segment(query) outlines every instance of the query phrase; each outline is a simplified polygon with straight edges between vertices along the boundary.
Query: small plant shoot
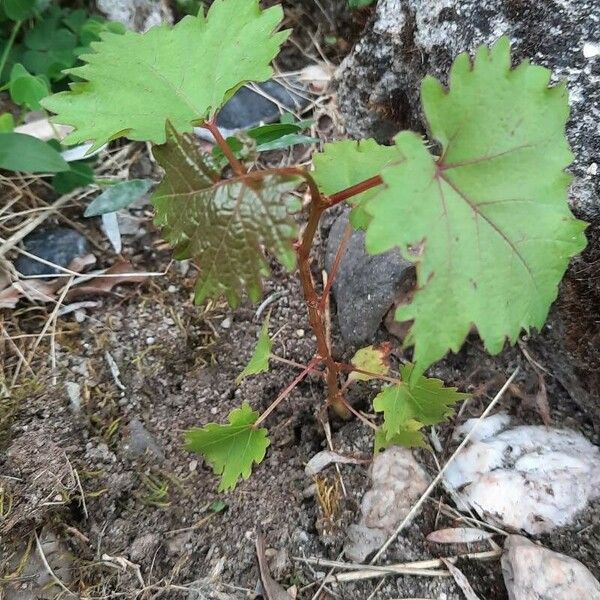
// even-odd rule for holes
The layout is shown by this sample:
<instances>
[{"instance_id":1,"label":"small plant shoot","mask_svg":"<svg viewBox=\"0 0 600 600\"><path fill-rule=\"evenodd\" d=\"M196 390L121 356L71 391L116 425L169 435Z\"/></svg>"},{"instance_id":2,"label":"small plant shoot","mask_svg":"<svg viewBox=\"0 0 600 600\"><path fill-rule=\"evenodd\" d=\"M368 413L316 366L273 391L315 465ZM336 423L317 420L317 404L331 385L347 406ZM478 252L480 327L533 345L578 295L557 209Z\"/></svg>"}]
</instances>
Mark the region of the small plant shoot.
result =
<instances>
[{"instance_id":1,"label":"small plant shoot","mask_svg":"<svg viewBox=\"0 0 600 600\"><path fill-rule=\"evenodd\" d=\"M543 326L570 258L585 248L584 223L573 218L566 199L571 178L565 171L573 159L564 131L569 112L565 85L549 86L550 70L524 62L512 69L508 38L501 38L491 47L478 47L473 60L463 53L452 64L448 88L429 76L422 83L421 96L431 140L409 131L398 133L393 146L383 147L373 140L331 142L315 155L313 172L297 165L262 170L224 140L214 121L220 108L244 83L271 78L271 64L289 33L277 31L283 16L280 6L262 10L257 0L216 0L206 15L187 16L173 28L163 25L142 34L104 32L82 59L85 64L68 72L80 79L70 89L40 101L44 107L56 113L53 121L73 127L70 143L92 141L94 149L120 136L154 143L154 156L166 173L153 198L157 222L179 258L192 258L200 268L195 297L198 304L209 298L225 298L233 308L246 296L256 303L262 296L262 279L270 274L265 250L290 271L298 270L316 347L313 359L305 366L285 360L300 372L261 415L246 403L231 412L227 424L210 423L186 433L187 448L203 455L221 479L219 490L232 490L264 457L270 441L263 423L309 373L322 377L327 389L327 405L345 419L353 414L375 431L375 451L394 445L427 447L425 428L448 419L465 395L423 374L450 351L457 352L474 328L493 355L525 331ZM332 356L325 325L325 309L331 281L321 293L315 285L309 258L322 213L342 202L350 203L352 226L366 231L366 251L375 255L396 248L416 266L417 284L411 302L398 308L394 318L411 323L404 350L412 350L412 361L393 371L389 346L361 348L347 365ZM381 381L381 390L373 399L373 410L384 418L379 425L350 405L345 396L349 385ZM266 318L255 353L237 380L269 370L272 349ZM213 134L219 154L201 152L191 135L193 126L205 128ZM294 191L306 189L310 198L305 228L299 229L296 215L302 207Z\"/></svg>"}]
</instances>

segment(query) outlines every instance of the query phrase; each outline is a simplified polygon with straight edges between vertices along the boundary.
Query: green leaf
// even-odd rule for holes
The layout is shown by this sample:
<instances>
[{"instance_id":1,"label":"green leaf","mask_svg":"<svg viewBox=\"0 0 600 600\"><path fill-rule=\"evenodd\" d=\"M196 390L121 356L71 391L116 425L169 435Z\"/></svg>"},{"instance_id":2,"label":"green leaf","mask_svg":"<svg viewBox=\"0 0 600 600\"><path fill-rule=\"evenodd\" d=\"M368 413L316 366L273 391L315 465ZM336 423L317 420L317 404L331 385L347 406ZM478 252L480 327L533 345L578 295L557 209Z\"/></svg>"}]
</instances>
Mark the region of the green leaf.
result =
<instances>
[{"instance_id":1,"label":"green leaf","mask_svg":"<svg viewBox=\"0 0 600 600\"><path fill-rule=\"evenodd\" d=\"M10 113L7 112L0 114L0 133L9 133L13 131L15 126L14 116Z\"/></svg>"},{"instance_id":2,"label":"green leaf","mask_svg":"<svg viewBox=\"0 0 600 600\"><path fill-rule=\"evenodd\" d=\"M35 26L26 33L24 43L27 48L22 58L22 62L28 71L36 75L44 75L53 80L58 80L64 77L63 70L74 65L76 58L74 52L77 42L76 36L68 29L59 27L60 12L55 12L48 16L38 21Z\"/></svg>"},{"instance_id":3,"label":"green leaf","mask_svg":"<svg viewBox=\"0 0 600 600\"><path fill-rule=\"evenodd\" d=\"M0 169L33 173L51 173L67 171L69 166L59 153L49 145L32 136L11 132L13 133L0 133Z\"/></svg>"},{"instance_id":4,"label":"green leaf","mask_svg":"<svg viewBox=\"0 0 600 600\"><path fill-rule=\"evenodd\" d=\"M251 409L248 403L230 413L226 425L211 423L202 428L195 428L186 433L186 445L189 450L202 454L215 473L221 476L218 491L226 491L235 488L240 478L246 479L250 476L253 463L259 463L263 460L270 442L267 436L267 430L263 428L254 429L253 424L257 421L259 414Z\"/></svg>"},{"instance_id":5,"label":"green leaf","mask_svg":"<svg viewBox=\"0 0 600 600\"><path fill-rule=\"evenodd\" d=\"M348 0L348 5L350 9L357 9L369 6L373 4L375 0Z\"/></svg>"},{"instance_id":6,"label":"green leaf","mask_svg":"<svg viewBox=\"0 0 600 600\"><path fill-rule=\"evenodd\" d=\"M201 303L207 298L217 298L225 296L232 306L237 306L245 289L253 302L261 297L261 277L270 273L268 263L261 249L264 245L289 271L295 267L295 253L292 245L297 240L298 227L291 215L300 209L301 203L289 193L298 186L298 178L268 175L260 180L254 178L215 181L216 175L207 164L210 155L202 154L189 138L179 135L168 123L168 143L154 148L154 156L165 171L165 177L152 198L156 213L155 223L162 227L165 238L176 247L176 258L193 258L197 260L201 270L196 289L196 302Z\"/></svg>"},{"instance_id":7,"label":"green leaf","mask_svg":"<svg viewBox=\"0 0 600 600\"><path fill-rule=\"evenodd\" d=\"M374 379L376 375L387 375L390 369L389 360L389 356L391 349L391 344L384 344L378 347L372 345L359 349L350 361L353 366L359 369L375 374L375 375L369 375L356 371L352 371L349 376L349 380L354 381L368 381Z\"/></svg>"},{"instance_id":8,"label":"green leaf","mask_svg":"<svg viewBox=\"0 0 600 600\"><path fill-rule=\"evenodd\" d=\"M165 142L165 124L168 119L178 132L190 132L193 125L213 115L246 81L266 81L272 74L271 63L289 32L273 33L283 17L280 5L262 11L257 0L218 0L212 4L207 16L187 16L172 28L164 24L143 34L127 32L123 35L102 34L102 41L93 45L94 53L81 57L87 64L68 72L87 81L42 102L46 108L57 113L55 122L73 126L76 130L65 139L68 144L94 140L96 148L116 137L125 136L133 140L146 140L161 144Z\"/></svg>"},{"instance_id":9,"label":"green leaf","mask_svg":"<svg viewBox=\"0 0 600 600\"><path fill-rule=\"evenodd\" d=\"M270 315L267 315L263 323L257 344L253 354L249 362L244 369L236 379L236 384L239 385L242 380L246 377L264 372L268 372L269 368L269 359L272 349L272 342L269 336L269 325Z\"/></svg>"},{"instance_id":10,"label":"green leaf","mask_svg":"<svg viewBox=\"0 0 600 600\"><path fill-rule=\"evenodd\" d=\"M49 95L50 91L48 85L42 77L31 75L21 64L17 63L12 67L9 85L9 91L11 98L17 105L26 107L32 110L40 110L40 100Z\"/></svg>"},{"instance_id":11,"label":"green leaf","mask_svg":"<svg viewBox=\"0 0 600 600\"><path fill-rule=\"evenodd\" d=\"M405 345L414 345L415 379L450 350L457 352L474 324L490 354L499 353L507 337L513 344L522 330L542 327L570 258L585 248L584 223L573 218L566 200L571 177L564 170L573 158L564 132L569 111L565 85L549 87L550 71L526 62L511 70L509 41L503 37L491 48L478 48L474 66L466 54L459 55L451 69L449 91L433 78L425 78L422 87L423 106L433 137L441 143L442 156L437 159L429 153L426 143L415 133L403 132L396 137L395 151L403 161L380 171L386 185L362 207L371 217L366 236L366 249L374 255L398 246L405 257L417 264L418 288L411 303L397 308L396 320L413 322Z\"/></svg>"},{"instance_id":12,"label":"green leaf","mask_svg":"<svg viewBox=\"0 0 600 600\"><path fill-rule=\"evenodd\" d=\"M286 149L301 144L312 144L319 143L319 139L304 135L296 134L290 134L279 137L278 139L268 142L263 143L257 146L257 152L263 152L282 149Z\"/></svg>"},{"instance_id":13,"label":"green leaf","mask_svg":"<svg viewBox=\"0 0 600 600\"><path fill-rule=\"evenodd\" d=\"M77 162L69 163L69 170L56 174L53 179L52 183L54 190L61 195L67 194L78 188L87 186L94 181L94 172L92 167L85 162Z\"/></svg>"},{"instance_id":14,"label":"green leaf","mask_svg":"<svg viewBox=\"0 0 600 600\"><path fill-rule=\"evenodd\" d=\"M412 383L413 365L408 364L401 367L402 384L387 386L375 397L373 404L375 411L384 413L384 428L388 440L408 427L408 422L417 421L423 425L433 425L443 421L453 414L453 406L456 402L466 399L469 395L457 392L455 388L444 387L443 382L437 379L431 379L420 376Z\"/></svg>"},{"instance_id":15,"label":"green leaf","mask_svg":"<svg viewBox=\"0 0 600 600\"><path fill-rule=\"evenodd\" d=\"M402 161L402 156L398 154L397 148L378 145L375 140L369 139L358 142L347 140L325 144L323 152L314 155L314 171L313 176L323 193L331 195L378 175L387 167ZM380 188L373 188L350 199L350 204L354 207L350 216L351 224L358 229L366 229L371 217L363 210L364 205L378 193Z\"/></svg>"},{"instance_id":16,"label":"green leaf","mask_svg":"<svg viewBox=\"0 0 600 600\"><path fill-rule=\"evenodd\" d=\"M2 7L7 17L14 21L21 21L27 19L33 15L33 9L35 8L36 0L3 0Z\"/></svg>"},{"instance_id":17,"label":"green leaf","mask_svg":"<svg viewBox=\"0 0 600 600\"><path fill-rule=\"evenodd\" d=\"M93 200L84 212L84 217L91 217L113 212L127 207L147 193L152 186L154 182L148 179L136 179L113 184Z\"/></svg>"},{"instance_id":18,"label":"green leaf","mask_svg":"<svg viewBox=\"0 0 600 600\"><path fill-rule=\"evenodd\" d=\"M381 427L375 432L374 449L374 454L391 446L399 446L411 448L428 448L429 445L423 432L421 431L423 424L415 420L409 419L399 431L389 436L385 427Z\"/></svg>"}]
</instances>

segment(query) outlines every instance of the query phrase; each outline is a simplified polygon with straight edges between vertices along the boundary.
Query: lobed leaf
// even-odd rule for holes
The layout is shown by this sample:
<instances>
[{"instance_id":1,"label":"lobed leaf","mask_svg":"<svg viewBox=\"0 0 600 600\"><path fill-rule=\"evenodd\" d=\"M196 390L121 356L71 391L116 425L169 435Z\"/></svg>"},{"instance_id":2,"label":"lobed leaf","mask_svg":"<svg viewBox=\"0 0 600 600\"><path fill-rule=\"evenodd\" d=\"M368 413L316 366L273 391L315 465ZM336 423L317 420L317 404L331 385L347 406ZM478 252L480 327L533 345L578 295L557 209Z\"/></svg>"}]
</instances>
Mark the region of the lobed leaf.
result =
<instances>
[{"instance_id":1,"label":"lobed leaf","mask_svg":"<svg viewBox=\"0 0 600 600\"><path fill-rule=\"evenodd\" d=\"M154 148L154 155L165 171L165 178L155 192L152 201L156 210L156 224L162 227L166 239L175 246L177 258L196 258L201 270L196 289L196 302L201 304L207 297L216 298L224 296L234 308L238 304L245 289L252 301L257 301L261 294L261 277L270 273L269 265L262 250L263 245L290 271L295 265L294 243L298 233L297 225L291 215L302 207L300 202L288 193L298 187L298 178L268 175L262 179L240 178L220 181L207 162L211 157L201 153L191 140L179 134L168 124L168 142Z\"/></svg>"},{"instance_id":2,"label":"lobed leaf","mask_svg":"<svg viewBox=\"0 0 600 600\"><path fill-rule=\"evenodd\" d=\"M374 449L375 454L384 449L394 446L400 446L410 448L428 448L429 445L423 432L421 431L424 425L418 421L410 419L406 422L400 430L393 434L389 435L387 431L383 426L378 429L375 434Z\"/></svg>"},{"instance_id":3,"label":"lobed leaf","mask_svg":"<svg viewBox=\"0 0 600 600\"><path fill-rule=\"evenodd\" d=\"M404 160L395 147L382 146L372 139L357 141L346 140L325 144L322 152L315 155L313 159L314 163L313 177L324 194L332 195L377 175L385 168ZM366 229L371 218L364 210L365 204L378 193L378 189L374 188L351 198L350 203L353 207L350 217L351 224L357 229Z\"/></svg>"},{"instance_id":4,"label":"lobed leaf","mask_svg":"<svg viewBox=\"0 0 600 600\"><path fill-rule=\"evenodd\" d=\"M240 478L246 479L250 476L253 463L259 463L263 460L270 442L267 436L267 430L263 428L254 429L253 425L259 417L258 413L252 410L248 404L244 404L239 408L233 410L228 417L229 424L222 424L210 423L202 428L195 428L186 432L186 445L189 450L203 455L216 474L221 476L218 491L226 491L235 488Z\"/></svg>"},{"instance_id":5,"label":"lobed leaf","mask_svg":"<svg viewBox=\"0 0 600 600\"><path fill-rule=\"evenodd\" d=\"M384 413L384 423L382 428L385 432L388 441L408 430L414 430L412 426L416 421L421 425L433 425L443 421L453 414L453 406L456 402L466 399L469 395L457 392L456 388L445 387L441 380L419 376L413 381L414 365L408 364L402 366L400 371L402 383L386 387L375 397L373 404L375 411Z\"/></svg>"},{"instance_id":6,"label":"lobed leaf","mask_svg":"<svg viewBox=\"0 0 600 600\"><path fill-rule=\"evenodd\" d=\"M270 64L289 32L273 33L283 19L280 5L262 11L257 0L215 0L207 15L187 16L172 28L166 25L155 27L143 34L127 32L123 35L106 32L101 34L101 41L92 43L93 53L80 57L87 64L68 70L70 74L81 78L85 82L73 84L70 91L60 93L43 100L44 107L56 113L54 121L76 128L64 141L72 144L94 139L94 149L117 137L124 136L133 140L150 141L161 144L165 142L165 124L168 119L179 132L191 132L194 124L210 117L247 81L265 81L273 74Z\"/></svg>"},{"instance_id":7,"label":"lobed leaf","mask_svg":"<svg viewBox=\"0 0 600 600\"><path fill-rule=\"evenodd\" d=\"M249 376L269 371L269 359L272 349L272 342L269 336L269 329L270 313L264 320L256 347L252 356L249 362L244 369L236 379L237 386L244 378Z\"/></svg>"},{"instance_id":8,"label":"lobed leaf","mask_svg":"<svg viewBox=\"0 0 600 600\"><path fill-rule=\"evenodd\" d=\"M473 64L467 54L459 55L451 68L449 90L429 76L422 83L423 108L432 136L442 145L440 158L431 155L424 140L417 133L401 132L384 152L396 154L397 160L377 171L385 183L360 202L360 227L367 222L366 247L370 254L379 254L396 247L417 266L417 289L412 301L397 308L397 321L413 321L405 346L414 346L415 379L450 350L457 352L474 325L477 329L489 353L498 353L507 339L514 343L521 331L543 326L570 258L585 248L584 224L573 217L566 198L571 177L564 171L573 158L564 132L569 110L565 85L549 87L550 70L524 62L512 70L508 38L502 38L490 48L479 47ZM343 172L369 164L341 146L328 149L337 159L319 179L338 178L331 168Z\"/></svg>"}]
</instances>

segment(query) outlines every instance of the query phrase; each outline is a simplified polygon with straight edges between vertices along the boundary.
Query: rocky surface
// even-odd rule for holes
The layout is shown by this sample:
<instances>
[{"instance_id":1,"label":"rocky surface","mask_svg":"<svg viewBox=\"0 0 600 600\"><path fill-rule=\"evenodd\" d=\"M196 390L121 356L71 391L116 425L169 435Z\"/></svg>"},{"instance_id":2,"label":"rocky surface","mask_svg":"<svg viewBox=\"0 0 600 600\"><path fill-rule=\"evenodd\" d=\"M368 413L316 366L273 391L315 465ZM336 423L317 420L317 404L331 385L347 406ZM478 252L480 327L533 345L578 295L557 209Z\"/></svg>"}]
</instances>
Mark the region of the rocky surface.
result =
<instances>
[{"instance_id":1,"label":"rocky surface","mask_svg":"<svg viewBox=\"0 0 600 600\"><path fill-rule=\"evenodd\" d=\"M450 65L456 55L464 51L472 52L479 44L489 44L502 35L509 35L516 60L528 58L551 69L554 81L566 80L570 91L571 118L568 133L576 157L573 169L576 179L571 195L573 205L582 215L597 215L600 208L598 201L600 182L597 163L600 150L600 131L597 125L600 115L600 57L597 46L600 35L600 9L594 0L468 0L459 3L451 0L379 0L375 18L368 31L339 69L337 77L340 110L344 116L349 133L356 138L374 137L383 142L389 140L400 129L408 127L423 128L419 97L420 83L425 74L431 74L446 82Z\"/></svg>"},{"instance_id":2,"label":"rocky surface","mask_svg":"<svg viewBox=\"0 0 600 600\"><path fill-rule=\"evenodd\" d=\"M414 269L411 263L403 259L398 250L375 256L367 255L365 248L365 235L363 231L353 231L349 239L338 269L333 285L337 306L337 317L341 335L347 344L355 346L368 344L372 341L384 317L405 288L411 289L414 279ZM349 222L348 213L342 213L335 221L329 234L326 251L325 264L326 270L331 273L337 252Z\"/></svg>"},{"instance_id":3,"label":"rocky surface","mask_svg":"<svg viewBox=\"0 0 600 600\"><path fill-rule=\"evenodd\" d=\"M348 541L344 547L344 551L349 560L361 563L374 551L380 548L399 523L409 512L429 484L429 477L413 456L410 450L398 447L392 447L376 455L371 469L372 487L363 497L361 505L361 518L359 523L350 526L348 530Z\"/></svg>"},{"instance_id":4,"label":"rocky surface","mask_svg":"<svg viewBox=\"0 0 600 600\"><path fill-rule=\"evenodd\" d=\"M456 492L465 511L473 510L487 520L492 520L502 527L534 534L547 533L559 527L572 524L579 513L587 507L589 502L600 496L600 450L578 432L547 427L523 425L501 431L507 424L506 416L500 413L483 421L480 428L474 430L473 441L455 460L446 471L445 482L450 491ZM469 431L480 420L471 418L460 429L461 434Z\"/></svg>"},{"instance_id":5,"label":"rocky surface","mask_svg":"<svg viewBox=\"0 0 600 600\"><path fill-rule=\"evenodd\" d=\"M97 0L98 9L105 14L108 19L122 23L129 29L142 32L146 31L152 27L163 22L173 22L173 16L168 6L168 3L163 0Z\"/></svg>"},{"instance_id":6,"label":"rocky surface","mask_svg":"<svg viewBox=\"0 0 600 600\"><path fill-rule=\"evenodd\" d=\"M505 542L505 552L502 558L502 567L509 598L509 600L572 600L577 599L600 600L600 584L583 564L577 560L535 544L522 536L510 535Z\"/></svg>"}]
</instances>

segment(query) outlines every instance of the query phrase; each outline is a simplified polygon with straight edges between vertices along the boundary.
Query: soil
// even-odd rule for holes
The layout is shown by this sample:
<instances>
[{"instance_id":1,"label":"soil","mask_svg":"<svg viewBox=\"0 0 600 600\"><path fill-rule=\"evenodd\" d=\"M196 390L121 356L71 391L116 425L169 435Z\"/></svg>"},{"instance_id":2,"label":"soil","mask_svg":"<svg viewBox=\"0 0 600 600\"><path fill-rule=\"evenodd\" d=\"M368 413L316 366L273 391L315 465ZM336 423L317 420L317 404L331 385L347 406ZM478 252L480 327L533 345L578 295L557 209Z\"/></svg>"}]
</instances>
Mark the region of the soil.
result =
<instances>
[{"instance_id":1,"label":"soil","mask_svg":"<svg viewBox=\"0 0 600 600\"><path fill-rule=\"evenodd\" d=\"M293 391L268 422L271 444L264 462L231 493L217 494L218 479L199 457L185 450L182 434L191 427L225 421L229 412L243 401L262 412L298 371L276 362L269 373L234 384L251 355L261 326L256 307L246 303L234 311L218 302L199 307L192 303L195 267L188 263L171 264L171 255L150 223L149 211L142 211L144 234L128 240L125 252L139 271L168 271L142 285L119 286L79 323L73 313L57 319L55 348L44 338L30 372L24 369L11 394L0 398L0 599L68 597L52 581L45 592L31 592L35 582L22 567L35 554L36 540L53 534L66 555L66 568L53 567L63 584L79 598L254 598L261 594L254 541L258 530L265 534L273 576L286 587L295 586L300 599L314 598L326 569L300 560L308 557L339 558L348 524L358 521L360 500L369 486L368 465L339 465L345 495L334 468L327 469L317 483L304 473L305 462L328 445L322 424L324 391L321 381L309 377ZM455 426L480 413L517 365L521 370L515 387L497 406L511 414L515 423L542 424L543 411L533 402L539 375L526 355L528 340L492 359L473 337L460 352L437 364L429 373L474 395L460 415L437 429L443 450L436 458L443 465L455 447L450 437ZM297 280L274 265L273 276L265 283L264 298L271 298L271 332L276 332L275 355L302 363L313 357L314 345ZM451 578L402 576L328 585L317 598L365 599L418 598L458 600L464 596ZM453 501L439 487L416 519L389 548L383 563L405 562L489 549L489 545L464 547L432 545L425 538L432 530L460 523L440 509ZM600 507L599 501L581 514L576 524L540 538L543 545L580 560L599 577ZM551 372L545 376L552 425L579 430L596 444L600 441L591 419L574 402ZM459 560L458 565L481 599L507 599L499 563ZM330 415L333 447L340 452L369 459L373 442L371 431L355 421L343 422ZM24 333L37 333L47 315L23 305L2 317ZM357 408L368 411L373 387L362 383L351 391L350 399ZM107 258L112 254L92 220L82 225ZM421 450L415 454L433 477L437 471L433 454ZM347 359L355 349L344 346L333 327L335 355ZM331 491L334 501L326 506L318 501L315 484ZM147 176L152 167L144 156L133 175ZM320 243L315 249L314 274L319 277L323 253ZM1 353L8 368L16 361L7 345Z\"/></svg>"}]
</instances>

